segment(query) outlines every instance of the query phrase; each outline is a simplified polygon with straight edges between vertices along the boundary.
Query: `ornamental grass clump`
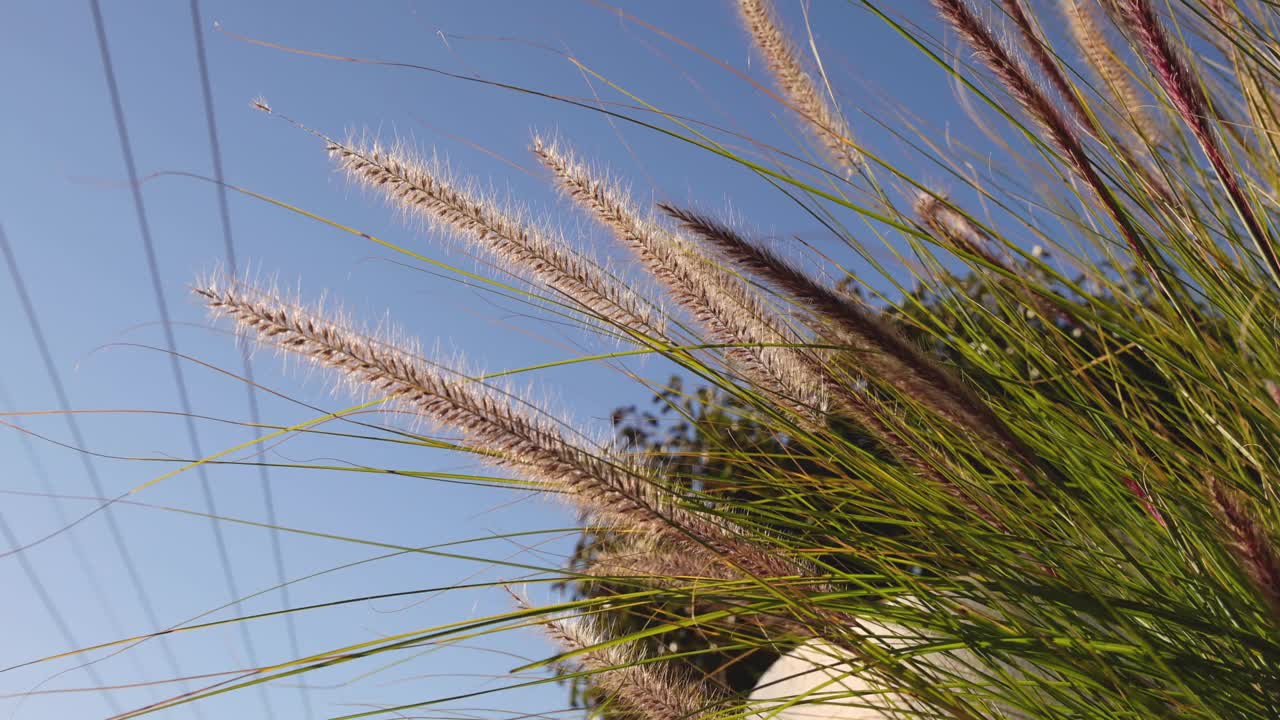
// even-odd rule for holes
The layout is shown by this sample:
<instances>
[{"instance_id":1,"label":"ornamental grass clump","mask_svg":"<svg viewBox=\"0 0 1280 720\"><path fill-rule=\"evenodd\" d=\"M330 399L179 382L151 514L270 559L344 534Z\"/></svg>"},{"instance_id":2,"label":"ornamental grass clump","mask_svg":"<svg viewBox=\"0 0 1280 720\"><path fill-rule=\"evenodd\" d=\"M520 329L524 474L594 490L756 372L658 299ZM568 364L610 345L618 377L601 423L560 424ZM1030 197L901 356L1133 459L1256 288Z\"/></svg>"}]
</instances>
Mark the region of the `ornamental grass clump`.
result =
<instances>
[{"instance_id":1,"label":"ornamental grass clump","mask_svg":"<svg viewBox=\"0 0 1280 720\"><path fill-rule=\"evenodd\" d=\"M259 342L326 367L359 391L458 432L463 448L569 502L584 518L584 537L569 565L541 575L568 591L563 603L517 608L483 628L547 628L560 649L536 666L572 683L576 700L609 718L857 717L862 718L1280 718L1280 286L1274 243L1280 164L1272 129L1280 81L1276 14L1262 3L1134 0L932 0L937 32L899 20L891 3L855 2L953 77L1003 153L975 155L925 142L911 147L953 173L947 188L888 164L854 141L817 49L840 38L838 27L797 43L767 0L740 0L737 13L776 93L816 152L750 154L666 115L669 142L709 151L783 190L846 247L869 255L872 235L910 252L914 262L856 275L788 240L769 245L745 223L770 220L707 210L719 192L648 205L562 139L535 138L531 152L572 208L607 229L643 277L623 280L553 229L456 184L401 145L330 143L324 148L346 175L404 212L499 259L538 302L623 350L663 357L679 371L650 417L630 409L615 416L616 443L594 443L494 386L421 358L415 348L364 334L356 324L230 277L198 284L197 295ZM464 622L297 661L288 674L433 643L466 642L479 627ZM276 668L260 670L242 686L286 676ZM415 715L414 704L376 711Z\"/></svg>"}]
</instances>

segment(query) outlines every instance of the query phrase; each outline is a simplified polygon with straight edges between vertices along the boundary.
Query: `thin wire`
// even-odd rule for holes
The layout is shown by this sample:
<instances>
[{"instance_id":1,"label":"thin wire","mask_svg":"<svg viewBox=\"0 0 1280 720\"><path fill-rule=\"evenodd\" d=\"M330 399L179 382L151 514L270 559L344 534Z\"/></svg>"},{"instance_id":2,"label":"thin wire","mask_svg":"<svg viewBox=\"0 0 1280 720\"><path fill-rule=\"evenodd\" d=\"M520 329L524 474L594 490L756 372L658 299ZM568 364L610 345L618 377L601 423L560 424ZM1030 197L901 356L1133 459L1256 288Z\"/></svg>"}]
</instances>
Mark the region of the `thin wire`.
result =
<instances>
[{"instance_id":1,"label":"thin wire","mask_svg":"<svg viewBox=\"0 0 1280 720\"><path fill-rule=\"evenodd\" d=\"M114 635L120 638L127 635L94 565L90 562L80 535L73 531L67 534L82 575L88 582ZM31 325L36 333L37 344L44 350L47 369L50 363L44 338L27 293L15 255L2 225L0 225L0 248ZM20 441L38 479L45 490L51 493L55 489L51 479L27 435L19 431ZM17 553L21 565L52 614L59 615L60 611L52 603L24 553ZM58 527L69 528L72 524L61 503L53 503L53 509ZM61 628L66 623L55 618L65 641L72 647L82 647L69 631L63 632ZM22 547L6 522L2 533L13 548ZM0 405L10 410L14 409L10 397L0 384ZM145 675L141 661L136 654L128 654L132 664L139 676ZM119 708L113 697L108 694L110 708L117 713ZM97 670L90 666L91 677L96 680ZM158 689L152 688L153 699L159 699ZM16 426L21 424L11 420Z\"/></svg>"},{"instance_id":2,"label":"thin wire","mask_svg":"<svg viewBox=\"0 0 1280 720\"><path fill-rule=\"evenodd\" d=\"M99 0L90 0L96 36L115 121L120 148L123 156L151 283L182 411L189 442L195 457L204 457L199 441L168 308L160 278L158 263L153 242L113 64L110 53ZM221 525L211 516L210 523L225 582L233 601L241 597L234 575ZM218 513L205 466L201 465L197 470L206 511L213 517ZM250 665L259 666L251 633L245 623L237 623ZM274 717L266 690L260 686L259 695L266 711L265 717ZM149 622L159 627L148 599L146 606ZM238 617L243 613L237 602L233 608ZM199 704L192 704L193 709L200 714ZM174 672L181 677L174 658ZM171 649L166 654L172 657Z\"/></svg>"},{"instance_id":3,"label":"thin wire","mask_svg":"<svg viewBox=\"0 0 1280 720\"><path fill-rule=\"evenodd\" d=\"M214 178L223 237L227 272L234 277L238 272L238 267L223 168L222 157L204 39L202 18L199 0L191 0L190 4L197 62L209 138ZM267 465L259 465L259 476L267 522L273 528L270 533L271 549L283 606L292 608L279 531L274 496ZM249 345L241 342L240 349L250 418L256 438L263 434ZM293 658L302 658L294 614L290 613L284 616L290 648ZM313 717L310 694L305 685L299 685L305 717Z\"/></svg>"},{"instance_id":4,"label":"thin wire","mask_svg":"<svg viewBox=\"0 0 1280 720\"><path fill-rule=\"evenodd\" d=\"M61 610L39 576L26 553L18 553L16 557L30 585L57 628L65 647L71 649L84 647L72 630ZM100 605L107 613L116 636L124 637L118 619L111 610L101 586L81 547L75 542L72 549L80 562L82 572L86 573L98 596ZM46 490L53 489L50 479L29 438L25 433L19 432L20 441L35 473ZM102 687L106 685L89 657L83 654L76 654L76 658L82 661L82 667L95 686ZM4 516L0 511L0 534L10 547L20 547L19 540ZM104 688L101 692L105 701L113 714L120 714L121 707L112 694ZM9 412L13 409L5 388L0 383L0 406ZM3 227L0 227L0 240L7 250ZM62 516L62 503L55 502L54 506ZM136 665L140 666L136 655L130 654ZM65 520L60 517L60 521L65 527Z\"/></svg>"},{"instance_id":5,"label":"thin wire","mask_svg":"<svg viewBox=\"0 0 1280 720\"><path fill-rule=\"evenodd\" d=\"M18 553L17 559L30 585L34 590L38 598L52 619L66 647L71 648L85 647L77 639L25 553ZM115 697L105 688L106 684L89 658L82 654L73 656L82 661L81 667L87 674L95 687L101 688L100 692L113 714L120 714L122 709ZM0 534L9 546L17 546L20 542L2 513L0 513Z\"/></svg>"},{"instance_id":6,"label":"thin wire","mask_svg":"<svg viewBox=\"0 0 1280 720\"><path fill-rule=\"evenodd\" d=\"M76 447L88 448L75 415L70 412L71 406L60 375L54 362L43 329L36 312L6 233L0 225L0 252L4 255L14 287L24 311L58 404ZM148 623L153 630L162 629L157 619L132 556L126 544L112 508L106 507L102 512L114 545L120 555L128 577L138 597ZM91 454L79 453L85 473L94 492L101 497L106 495ZM102 608L116 627L117 635L124 635L97 578L96 573L90 569L88 575L100 594ZM166 638L162 638L161 646L174 674L180 675L176 659ZM88 565L82 548L78 543L74 546L83 566ZM66 520L60 506L56 509L61 519Z\"/></svg>"}]
</instances>

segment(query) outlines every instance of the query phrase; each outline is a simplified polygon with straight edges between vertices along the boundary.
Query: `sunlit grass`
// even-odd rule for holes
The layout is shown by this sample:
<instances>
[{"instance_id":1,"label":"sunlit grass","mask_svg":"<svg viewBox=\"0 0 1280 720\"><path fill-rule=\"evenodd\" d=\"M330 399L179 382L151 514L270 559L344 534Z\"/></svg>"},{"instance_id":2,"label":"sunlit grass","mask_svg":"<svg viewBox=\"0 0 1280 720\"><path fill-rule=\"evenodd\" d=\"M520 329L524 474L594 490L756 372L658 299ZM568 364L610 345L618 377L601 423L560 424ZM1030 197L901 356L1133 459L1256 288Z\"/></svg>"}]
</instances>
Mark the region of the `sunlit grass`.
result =
<instances>
[{"instance_id":1,"label":"sunlit grass","mask_svg":"<svg viewBox=\"0 0 1280 720\"><path fill-rule=\"evenodd\" d=\"M864 146L800 33L790 38L762 2L742 0L744 18L777 87L771 99L792 111L817 152L789 154L689 120L572 61L635 105L610 109L528 88L457 76L592 111L668 137L673 153L709 154L776 187L881 275L854 277L816 249L782 246L776 253L706 209L649 208L601 170L534 148L580 211L611 230L652 282L634 286L501 198L474 196L404 150L333 142L317 144L370 189L504 263L502 275L470 272L249 188L231 188L402 255L407 260L573 327L611 349L481 376L444 367L398 337L366 334L360 324L234 278L199 283L196 290L250 336L342 375L364 403L262 427L263 437L202 458L133 458L173 464L113 503L141 503L148 489L198 465L241 464L254 447L288 436L454 449L503 468L499 475L281 462L282 468L375 473L553 493L582 512L592 529L570 568L470 554L462 541L417 548L295 528L273 529L388 551L372 560L417 552L511 571L523 583L568 586L563 603L453 619L241 673L120 717L132 717L350 662L363 671L422 650L550 624L565 653L516 668L505 686L340 716L391 716L519 687L572 679L597 711L665 720L798 712L864 717L1033 718L1271 718L1280 715L1280 562L1275 439L1280 429L1280 302L1274 221L1280 171L1276 13L1262 3L1063 0L1059 3L935 1L950 30L945 37L906 23L889 3L853 2L952 77L1002 156L938 143L921 124L877 118L951 183L945 194ZM576 363L606 364L641 355L665 357L689 380L668 389L624 371L618 377L658 393L668 412L626 443L605 441L614 428L574 426L501 383ZM803 689L754 697L731 667L803 647L827 657L828 672ZM327 429L382 404L457 436L439 437L372 419L349 432ZM280 614L177 625L188 633ZM314 612L371 598L356 597L279 612ZM146 635L79 650L114 651L148 640ZM514 580L485 580L455 590L506 587ZM1057 18L1076 18L1071 34L1059 33Z\"/></svg>"}]
</instances>

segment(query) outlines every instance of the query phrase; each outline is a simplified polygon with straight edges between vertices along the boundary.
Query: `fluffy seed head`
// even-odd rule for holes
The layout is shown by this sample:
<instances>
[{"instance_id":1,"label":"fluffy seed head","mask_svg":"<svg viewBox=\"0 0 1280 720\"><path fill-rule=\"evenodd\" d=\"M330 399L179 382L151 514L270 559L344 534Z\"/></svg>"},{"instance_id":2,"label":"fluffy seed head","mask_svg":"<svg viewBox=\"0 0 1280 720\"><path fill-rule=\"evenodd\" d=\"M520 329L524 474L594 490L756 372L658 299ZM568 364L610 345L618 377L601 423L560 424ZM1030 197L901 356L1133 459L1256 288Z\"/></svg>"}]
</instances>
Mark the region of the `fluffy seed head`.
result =
<instances>
[{"instance_id":1,"label":"fluffy seed head","mask_svg":"<svg viewBox=\"0 0 1280 720\"><path fill-rule=\"evenodd\" d=\"M1094 0L1061 0L1071 35L1082 54L1106 89L1112 93L1118 109L1129 117L1144 140L1157 145L1162 139L1161 129L1144 107L1147 99L1133 80L1128 70L1108 42L1106 30L1098 18Z\"/></svg>"},{"instance_id":2,"label":"fluffy seed head","mask_svg":"<svg viewBox=\"0 0 1280 720\"><path fill-rule=\"evenodd\" d=\"M703 326L707 339L730 346L725 353L749 381L812 421L827 408L823 379L814 373L803 351L795 347L804 341L740 279L702 254L696 245L639 213L625 189L577 159L573 152L556 143L535 138L533 149L536 158L553 173L561 190L610 230L666 289L672 298Z\"/></svg>"},{"instance_id":3,"label":"fluffy seed head","mask_svg":"<svg viewBox=\"0 0 1280 720\"><path fill-rule=\"evenodd\" d=\"M641 541L610 548L598 554L583 570L584 574L597 578L634 576L665 584L681 584L687 579L704 579L724 581L738 580L744 577L737 569L705 556L693 555L679 547Z\"/></svg>"},{"instance_id":4,"label":"fluffy seed head","mask_svg":"<svg viewBox=\"0 0 1280 720\"><path fill-rule=\"evenodd\" d=\"M1176 50L1153 5L1147 0L1116 0L1126 23L1137 39L1165 94L1196 139L1241 221L1252 239L1275 283L1280 286L1280 253L1276 250L1273 239L1263 225L1243 188L1235 167L1228 159L1209 119L1215 114L1201 82L1183 56Z\"/></svg>"},{"instance_id":5,"label":"fluffy seed head","mask_svg":"<svg viewBox=\"0 0 1280 720\"><path fill-rule=\"evenodd\" d=\"M977 16L965 0L931 0L941 17L958 33L1001 82L1015 100L1043 131L1048 141L1064 162L1093 192L1102 203L1136 257L1151 276L1156 285L1175 307L1182 307L1166 282L1162 266L1106 184L1086 152L1080 137L1044 91L1033 79L1024 62L1005 46Z\"/></svg>"},{"instance_id":6,"label":"fluffy seed head","mask_svg":"<svg viewBox=\"0 0 1280 720\"><path fill-rule=\"evenodd\" d=\"M817 323L840 339L850 343L862 352L862 360L874 374L942 415L989 435L994 433L990 419L979 410L980 404L944 371L882 322L847 297L821 285L772 251L750 242L724 224L694 212L662 204L663 209L689 230L716 248L726 259L790 295L809 310Z\"/></svg>"},{"instance_id":7,"label":"fluffy seed head","mask_svg":"<svg viewBox=\"0 0 1280 720\"><path fill-rule=\"evenodd\" d=\"M992 252L988 236L966 217L952 207L942 198L930 192L920 191L912 205L918 221L963 251L982 258L994 265L1003 267L1007 264Z\"/></svg>"},{"instance_id":8,"label":"fluffy seed head","mask_svg":"<svg viewBox=\"0 0 1280 720\"><path fill-rule=\"evenodd\" d=\"M690 510L648 470L609 448L585 448L571 442L556 425L527 412L478 382L448 375L412 353L389 343L377 342L351 328L284 301L272 293L228 281L208 281L194 290L215 314L231 317L245 330L254 333L260 342L304 357L320 365L342 372L352 383L382 395L397 398L404 406L438 423L456 429L495 464L508 467L566 497L585 514L617 531L638 533L724 559L756 577L785 577L806 574L797 563L767 552L746 537L745 531L726 520Z\"/></svg>"},{"instance_id":9,"label":"fluffy seed head","mask_svg":"<svg viewBox=\"0 0 1280 720\"><path fill-rule=\"evenodd\" d=\"M330 141L327 151L351 179L383 194L390 203L431 224L443 226L468 239L517 272L532 276L591 314L619 328L651 337L661 337L665 327L661 316L635 292L606 274L596 262L569 248L563 240L543 230L522 222L518 217L497 207L494 203L449 181L439 167L428 165L402 148L384 148L375 143L362 147Z\"/></svg>"},{"instance_id":10,"label":"fluffy seed head","mask_svg":"<svg viewBox=\"0 0 1280 720\"><path fill-rule=\"evenodd\" d=\"M574 657L584 670L591 673L589 682L645 720L696 720L714 715L710 693L706 685L692 678L672 672L670 668L656 662L644 662L631 646L615 644L604 646L606 639L590 619L580 618L547 619L543 622L549 637L567 651L581 653Z\"/></svg>"},{"instance_id":11,"label":"fluffy seed head","mask_svg":"<svg viewBox=\"0 0 1280 720\"><path fill-rule=\"evenodd\" d=\"M1017 30L1023 47L1057 96L1058 100L1065 108L1070 119L1089 136L1101 140L1105 137L1104 129L1089 111L1029 16L1026 11L1023 0L1001 0L1001 5ZM1170 198L1170 192L1162 177L1152 169L1149 157L1140 151L1135 151L1132 144L1114 136L1110 141L1117 155L1138 172L1148 184L1150 190L1167 202ZM1105 42L1100 34L1090 36L1095 45L1100 41L1105 48ZM1140 107L1135 104L1124 108L1134 110L1136 123ZM1154 141L1156 135L1145 135L1145 139ZM1037 117L1037 122L1044 125L1045 121ZM1055 145L1062 145L1060 141L1053 139ZM1124 73L1122 80L1127 81L1129 77ZM1043 95L1044 90L1033 89ZM1019 102L1026 104L1020 97Z\"/></svg>"},{"instance_id":12,"label":"fluffy seed head","mask_svg":"<svg viewBox=\"0 0 1280 720\"><path fill-rule=\"evenodd\" d=\"M1050 53L1048 47L1025 11L1022 0L1002 0L1001 5L1014 24L1022 41L1022 46L1079 123L1088 128L1092 123L1087 112L1074 90Z\"/></svg>"},{"instance_id":13,"label":"fluffy seed head","mask_svg":"<svg viewBox=\"0 0 1280 720\"><path fill-rule=\"evenodd\" d=\"M1252 581L1260 595L1267 603L1276 618L1280 620L1280 553L1259 519L1237 494L1211 479L1209 486L1209 493L1213 509L1228 539L1228 547L1246 576Z\"/></svg>"},{"instance_id":14,"label":"fluffy seed head","mask_svg":"<svg viewBox=\"0 0 1280 720\"><path fill-rule=\"evenodd\" d=\"M477 382L449 375L419 358L415 353L370 338L346 326L282 300L276 294L231 282L214 280L194 289L214 313L234 319L244 330L254 332L260 342L305 357L318 365L341 371L352 383L384 396L396 397L407 408L441 424L456 429L497 464L510 467L556 491L561 492L586 513L621 530L638 531L688 542L678 527L715 536L724 531L713 522L682 510L646 469L607 449L590 451L569 441L553 423L531 415L501 398L497 392Z\"/></svg>"},{"instance_id":15,"label":"fluffy seed head","mask_svg":"<svg viewBox=\"0 0 1280 720\"><path fill-rule=\"evenodd\" d=\"M863 161L862 157L849 141L853 134L839 112L829 101L828 96L805 68L796 49L781 27L769 0L738 0L739 14L774 79L775 83L793 109L802 116L814 137L822 145L829 159L847 174L852 174Z\"/></svg>"}]
</instances>

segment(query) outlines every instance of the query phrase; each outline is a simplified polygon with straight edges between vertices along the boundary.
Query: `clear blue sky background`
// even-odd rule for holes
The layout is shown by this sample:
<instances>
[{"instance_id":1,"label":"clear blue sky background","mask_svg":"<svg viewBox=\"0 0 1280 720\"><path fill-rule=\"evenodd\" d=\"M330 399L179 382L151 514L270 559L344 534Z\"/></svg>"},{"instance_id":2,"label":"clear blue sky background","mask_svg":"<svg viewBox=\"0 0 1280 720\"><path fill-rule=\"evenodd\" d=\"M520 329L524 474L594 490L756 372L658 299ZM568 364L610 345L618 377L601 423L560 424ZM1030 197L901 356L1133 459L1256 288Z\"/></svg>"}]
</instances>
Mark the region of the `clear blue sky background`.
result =
<instances>
[{"instance_id":1,"label":"clear blue sky background","mask_svg":"<svg viewBox=\"0 0 1280 720\"><path fill-rule=\"evenodd\" d=\"M214 30L215 21L227 30L306 49L424 64L568 95L624 100L542 46L569 52L623 87L668 109L799 150L794 125L774 101L711 62L587 2L203 0L203 26L226 179L467 268L476 266L455 243L403 228L380 204L335 175L317 139L249 109L249 99L262 93L276 109L330 134L367 131L437 149L458 169L549 214L575 241L610 256L606 238L558 200L525 151L531 130L557 131L655 197L733 211L778 238L799 235L831 250L836 245L774 188L726 163L595 113L416 71L336 62L256 47ZM166 353L122 344L165 345L87 0L9 0L0 7L0 131L6 154L0 173L0 217L73 409L178 411L177 388ZM231 600L210 523L203 518L119 504L111 512L141 583L133 583L103 513L22 554L0 559L0 667L70 650L61 622L81 646L152 630L145 603L163 627L180 623ZM229 215L239 261L314 298L324 293L375 325L386 317L444 354L464 352L470 366L500 371L614 347L412 265L382 248L267 204L232 194ZM552 502L512 491L382 475L272 469L267 478L282 526L413 546L574 525L573 515ZM213 172L189 5L177 0L104 0L105 28L138 171ZM202 702L202 717L326 717L508 684L504 670L552 653L549 645L530 635L477 639L464 646L384 656L295 679ZM168 465L86 456L50 442L74 442L64 415L9 416L50 441L0 427L0 511L12 535L0 547L37 540L93 508L96 502L10 492L92 495L91 470L111 497L161 474ZM941 72L857 4L822 0L810 8L818 43L861 136L899 161L905 151L856 115L856 107L883 108L877 94L887 92L924 117L953 117L952 90ZM186 285L224 260L223 236L214 186L186 178L158 177L142 189L178 350L235 373L241 369L236 345L189 298ZM149 642L93 664L101 681L114 686L216 672L292 658L287 622L276 618L249 623L250 648L238 624ZM307 653L511 608L501 590L434 593L300 613L294 619L299 650ZM519 569L411 555L369 563L293 584L288 598L293 606L373 594L520 577ZM96 680L71 659L0 672L0 715L21 718L94 718L113 712L103 692L29 693L92 687ZM6 268L0 268L0 411L59 410L59 404ZM627 2L628 10L762 80L728 0ZM607 432L609 409L646 396L615 369L597 365L541 371L519 381L596 433ZM87 450L110 455L187 458L193 453L181 416L111 413L78 416ZM475 472L474 460L447 453L363 442L298 438L271 447L264 460ZM269 531L222 523L235 586L242 597L277 583ZM294 579L384 553L376 548L286 533L280 539L287 578ZM219 466L206 474L218 512L258 523L267 519L261 476L254 467ZM245 384L190 362L182 365L195 413L238 421L249 419ZM351 403L321 378L260 352L253 363L262 384L331 411ZM450 703L456 717L551 712L566 706L562 687L544 687ZM572 532L467 545L480 558L554 566L571 547ZM206 507L199 474L190 471L133 496L131 500L203 511ZM207 454L249 439L244 427L198 419L199 444ZM114 700L126 710L219 678L114 691ZM288 425L316 415L298 404L260 393L264 421ZM283 594L271 591L243 603L245 613L279 610ZM626 364L653 380L668 374L659 361ZM888 3L914 19L925 15L925 0ZM801 27L800 4L782 2L792 29ZM161 715L194 717L188 706ZM929 179L941 174L905 160ZM30 583L33 573L52 605Z\"/></svg>"}]
</instances>

